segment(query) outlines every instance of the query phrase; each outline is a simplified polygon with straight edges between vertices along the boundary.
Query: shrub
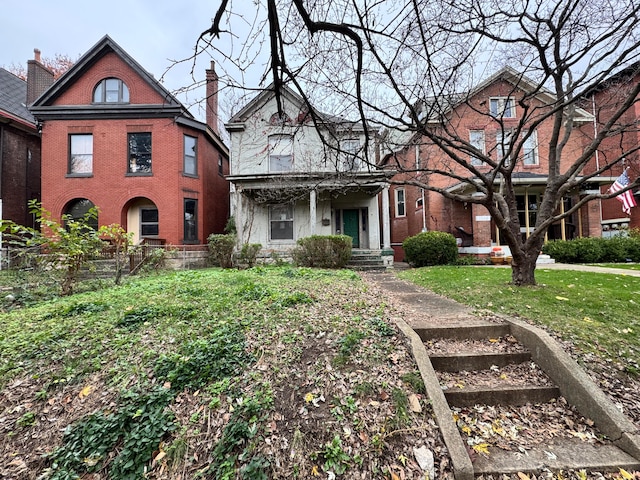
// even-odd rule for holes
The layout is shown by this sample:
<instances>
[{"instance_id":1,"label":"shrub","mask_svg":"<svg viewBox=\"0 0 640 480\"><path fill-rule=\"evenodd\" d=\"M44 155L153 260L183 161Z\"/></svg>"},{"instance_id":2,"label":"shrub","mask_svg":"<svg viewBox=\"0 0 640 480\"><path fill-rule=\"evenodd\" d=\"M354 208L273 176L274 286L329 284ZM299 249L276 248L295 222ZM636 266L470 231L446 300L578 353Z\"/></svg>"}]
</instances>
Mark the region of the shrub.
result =
<instances>
[{"instance_id":1,"label":"shrub","mask_svg":"<svg viewBox=\"0 0 640 480\"><path fill-rule=\"evenodd\" d=\"M632 261L636 262L640 261L640 238L632 236L618 236L610 238L601 238L597 237L581 238L570 240L557 240L551 241L545 244L542 249L543 253L547 254L557 261L563 263L600 263L607 262L616 263L628 261Z\"/></svg>"},{"instance_id":2,"label":"shrub","mask_svg":"<svg viewBox=\"0 0 640 480\"><path fill-rule=\"evenodd\" d=\"M231 268L233 264L233 251L235 246L236 238L234 234L212 234L207 238L210 259L214 265L217 265L223 268Z\"/></svg>"},{"instance_id":3,"label":"shrub","mask_svg":"<svg viewBox=\"0 0 640 480\"><path fill-rule=\"evenodd\" d=\"M246 264L250 268L255 266L258 253L263 246L259 243L254 243L250 244L246 243L242 245L241 250L238 255L238 259L239 263Z\"/></svg>"},{"instance_id":4,"label":"shrub","mask_svg":"<svg viewBox=\"0 0 640 480\"><path fill-rule=\"evenodd\" d=\"M418 267L433 265L442 265L454 263L458 260L458 249L455 237L449 233L436 231L427 231L408 238L403 242L403 248L406 256L406 260L413 266Z\"/></svg>"},{"instance_id":5,"label":"shrub","mask_svg":"<svg viewBox=\"0 0 640 480\"><path fill-rule=\"evenodd\" d=\"M294 262L299 266L325 268L344 268L350 259L352 254L352 241L351 237L344 235L314 235L298 240L297 247L293 250L292 254Z\"/></svg>"}]
</instances>

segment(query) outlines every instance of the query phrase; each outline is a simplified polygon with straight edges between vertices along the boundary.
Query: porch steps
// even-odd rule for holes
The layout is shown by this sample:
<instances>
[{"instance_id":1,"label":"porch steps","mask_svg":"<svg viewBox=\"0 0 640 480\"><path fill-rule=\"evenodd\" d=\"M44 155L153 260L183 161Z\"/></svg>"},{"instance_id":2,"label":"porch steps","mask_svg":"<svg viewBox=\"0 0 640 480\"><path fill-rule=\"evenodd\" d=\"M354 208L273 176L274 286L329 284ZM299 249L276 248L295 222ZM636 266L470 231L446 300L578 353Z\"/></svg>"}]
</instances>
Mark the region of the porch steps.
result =
<instances>
[{"instance_id":1,"label":"porch steps","mask_svg":"<svg viewBox=\"0 0 640 480\"><path fill-rule=\"evenodd\" d=\"M385 271L386 269L380 251L376 250L354 249L352 252L352 256L347 265L348 270L349 269L360 271Z\"/></svg>"}]
</instances>

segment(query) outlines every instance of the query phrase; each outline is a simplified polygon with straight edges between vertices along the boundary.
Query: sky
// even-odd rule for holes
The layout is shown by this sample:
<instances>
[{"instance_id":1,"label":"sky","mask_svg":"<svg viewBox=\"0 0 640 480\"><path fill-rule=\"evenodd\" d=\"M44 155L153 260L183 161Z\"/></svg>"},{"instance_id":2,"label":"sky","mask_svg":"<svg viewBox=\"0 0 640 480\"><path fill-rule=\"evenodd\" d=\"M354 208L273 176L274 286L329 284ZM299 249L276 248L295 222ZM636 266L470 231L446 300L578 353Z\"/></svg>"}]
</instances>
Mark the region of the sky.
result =
<instances>
[{"instance_id":1,"label":"sky","mask_svg":"<svg viewBox=\"0 0 640 480\"><path fill-rule=\"evenodd\" d=\"M195 83L190 73L192 62L186 62L167 71L174 61L191 57L200 33L210 27L211 21L219 4L219 0L190 0L183 2L172 0L110 0L106 2L89 2L85 0L0 0L0 67L8 68L13 64L26 66L27 61L34 58L34 49L38 47L43 58L54 58L56 54L66 55L75 60L98 42L106 33L145 69L159 79L164 75L163 85L172 92ZM205 89L201 88L186 94L177 94L178 98L197 119L204 120L204 111L193 103L202 100ZM209 68L212 57L207 54L198 57L193 74L197 82L205 79L205 69ZM255 72L235 80L241 83L248 83L257 88L262 67L256 64ZM256 15L253 1L244 0L236 5L246 4L251 11L248 16ZM214 53L214 59L218 65L222 57ZM229 37L219 43L223 50ZM221 99L221 109L224 110L224 99Z\"/></svg>"}]
</instances>

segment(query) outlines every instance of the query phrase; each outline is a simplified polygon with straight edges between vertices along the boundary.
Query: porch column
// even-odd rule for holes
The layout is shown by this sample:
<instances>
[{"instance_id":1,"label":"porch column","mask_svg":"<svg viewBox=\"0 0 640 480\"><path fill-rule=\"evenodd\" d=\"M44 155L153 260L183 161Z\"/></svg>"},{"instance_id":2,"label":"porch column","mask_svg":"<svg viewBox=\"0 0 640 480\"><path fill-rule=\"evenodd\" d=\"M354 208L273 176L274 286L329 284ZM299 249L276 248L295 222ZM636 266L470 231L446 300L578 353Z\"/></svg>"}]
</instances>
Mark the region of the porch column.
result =
<instances>
[{"instance_id":1,"label":"porch column","mask_svg":"<svg viewBox=\"0 0 640 480\"><path fill-rule=\"evenodd\" d=\"M390 216L389 209L389 200L390 190L389 185L385 185L382 192L382 208L383 250L390 250L391 248Z\"/></svg>"},{"instance_id":2,"label":"porch column","mask_svg":"<svg viewBox=\"0 0 640 480\"><path fill-rule=\"evenodd\" d=\"M316 235L317 211L316 212L317 205L317 192L311 189L309 198L310 200L310 235Z\"/></svg>"},{"instance_id":3,"label":"porch column","mask_svg":"<svg viewBox=\"0 0 640 480\"><path fill-rule=\"evenodd\" d=\"M240 189L234 188L233 183L231 187L234 191L235 205L234 212L233 212L235 223L236 228L237 240L238 244L243 244L243 232L242 205L242 195Z\"/></svg>"}]
</instances>

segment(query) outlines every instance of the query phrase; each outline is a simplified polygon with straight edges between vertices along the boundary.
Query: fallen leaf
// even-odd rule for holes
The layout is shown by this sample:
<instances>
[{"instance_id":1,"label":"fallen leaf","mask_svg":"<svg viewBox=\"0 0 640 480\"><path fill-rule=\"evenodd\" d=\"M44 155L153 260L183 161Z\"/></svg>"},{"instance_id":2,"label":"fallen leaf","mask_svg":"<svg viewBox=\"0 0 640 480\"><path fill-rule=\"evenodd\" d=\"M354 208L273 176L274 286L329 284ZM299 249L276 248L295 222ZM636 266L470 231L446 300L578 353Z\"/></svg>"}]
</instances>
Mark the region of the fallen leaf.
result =
<instances>
[{"instance_id":1,"label":"fallen leaf","mask_svg":"<svg viewBox=\"0 0 640 480\"><path fill-rule=\"evenodd\" d=\"M559 296L554 297L558 300L564 301L568 301L569 299L565 297Z\"/></svg>"},{"instance_id":2,"label":"fallen leaf","mask_svg":"<svg viewBox=\"0 0 640 480\"><path fill-rule=\"evenodd\" d=\"M490 446L486 443L482 443L474 445L473 444L472 449L477 453L483 454L485 455L489 455L488 446Z\"/></svg>"},{"instance_id":3,"label":"fallen leaf","mask_svg":"<svg viewBox=\"0 0 640 480\"><path fill-rule=\"evenodd\" d=\"M319 473L318 466L314 465L312 468L311 473L312 476L319 476Z\"/></svg>"},{"instance_id":4,"label":"fallen leaf","mask_svg":"<svg viewBox=\"0 0 640 480\"><path fill-rule=\"evenodd\" d=\"M80 391L78 395L80 399L84 399L86 397L92 392L93 388L91 385L87 385Z\"/></svg>"},{"instance_id":5,"label":"fallen leaf","mask_svg":"<svg viewBox=\"0 0 640 480\"><path fill-rule=\"evenodd\" d=\"M620 467L619 472L621 476L624 480L632 480L636 477L634 475L621 468Z\"/></svg>"},{"instance_id":6,"label":"fallen leaf","mask_svg":"<svg viewBox=\"0 0 640 480\"><path fill-rule=\"evenodd\" d=\"M530 477L524 473L520 472L517 473L519 479L522 480L530 480Z\"/></svg>"}]
</instances>

